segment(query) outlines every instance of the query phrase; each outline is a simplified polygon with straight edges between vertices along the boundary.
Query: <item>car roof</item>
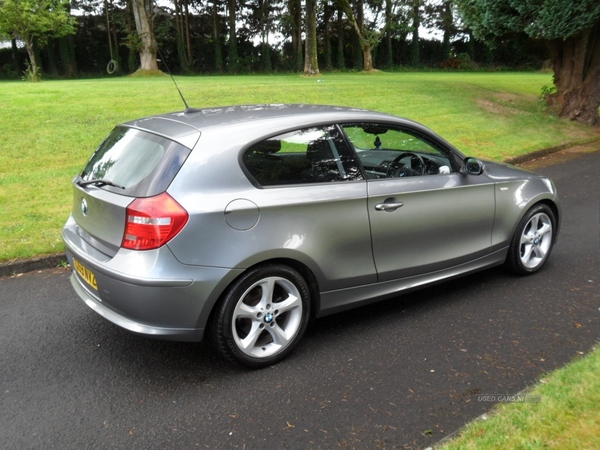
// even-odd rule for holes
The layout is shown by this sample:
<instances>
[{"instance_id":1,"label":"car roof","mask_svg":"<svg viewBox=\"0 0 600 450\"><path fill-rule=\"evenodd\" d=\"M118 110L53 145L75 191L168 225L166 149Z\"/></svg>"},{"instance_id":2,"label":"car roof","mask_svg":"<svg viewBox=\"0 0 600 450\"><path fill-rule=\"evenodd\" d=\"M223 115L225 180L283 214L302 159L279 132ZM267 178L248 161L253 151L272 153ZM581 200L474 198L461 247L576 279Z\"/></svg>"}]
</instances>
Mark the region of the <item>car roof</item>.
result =
<instances>
[{"instance_id":1,"label":"car roof","mask_svg":"<svg viewBox=\"0 0 600 450\"><path fill-rule=\"evenodd\" d=\"M283 123L289 123L291 119L300 126L319 123L338 123L346 121L379 121L401 123L425 130L424 126L411 120L387 114L364 109L338 106L309 104L251 104L198 109L188 108L187 110L146 117L127 122L123 125L162 135L191 148L201 134L209 129L254 122L261 122L260 127L266 129L275 129Z\"/></svg>"},{"instance_id":2,"label":"car roof","mask_svg":"<svg viewBox=\"0 0 600 450\"><path fill-rule=\"evenodd\" d=\"M384 114L363 109L328 105L304 104L253 104L251 105L240 105L198 109L189 109L185 111L155 116L173 120L177 120L199 129L244 121L250 121L281 118L291 116L313 116L317 118L326 115L339 115L347 114L354 115L358 113L365 114L373 114L379 116Z\"/></svg>"}]
</instances>

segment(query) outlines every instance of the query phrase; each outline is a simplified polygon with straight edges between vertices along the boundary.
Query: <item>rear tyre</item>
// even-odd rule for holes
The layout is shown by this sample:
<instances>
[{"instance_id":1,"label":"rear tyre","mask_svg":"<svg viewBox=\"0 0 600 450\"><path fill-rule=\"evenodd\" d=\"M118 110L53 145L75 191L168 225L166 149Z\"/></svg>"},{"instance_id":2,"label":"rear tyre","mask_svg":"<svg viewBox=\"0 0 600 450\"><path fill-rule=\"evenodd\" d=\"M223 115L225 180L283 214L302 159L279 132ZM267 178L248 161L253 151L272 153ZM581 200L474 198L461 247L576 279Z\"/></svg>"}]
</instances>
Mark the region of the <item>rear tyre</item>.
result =
<instances>
[{"instance_id":1,"label":"rear tyre","mask_svg":"<svg viewBox=\"0 0 600 450\"><path fill-rule=\"evenodd\" d=\"M538 204L530 209L521 220L516 230L511 243L505 264L505 268L512 273L519 275L525 275L532 274L540 270L549 257L555 241L556 223L556 219L553 211L548 205L542 204Z\"/></svg>"},{"instance_id":2,"label":"rear tyre","mask_svg":"<svg viewBox=\"0 0 600 450\"><path fill-rule=\"evenodd\" d=\"M234 283L226 292L213 315L209 335L212 344L218 354L232 362L256 369L270 366L282 360L293 350L300 340L307 326L310 310L310 292L306 283L298 272L286 265L267 265L250 270Z\"/></svg>"}]
</instances>

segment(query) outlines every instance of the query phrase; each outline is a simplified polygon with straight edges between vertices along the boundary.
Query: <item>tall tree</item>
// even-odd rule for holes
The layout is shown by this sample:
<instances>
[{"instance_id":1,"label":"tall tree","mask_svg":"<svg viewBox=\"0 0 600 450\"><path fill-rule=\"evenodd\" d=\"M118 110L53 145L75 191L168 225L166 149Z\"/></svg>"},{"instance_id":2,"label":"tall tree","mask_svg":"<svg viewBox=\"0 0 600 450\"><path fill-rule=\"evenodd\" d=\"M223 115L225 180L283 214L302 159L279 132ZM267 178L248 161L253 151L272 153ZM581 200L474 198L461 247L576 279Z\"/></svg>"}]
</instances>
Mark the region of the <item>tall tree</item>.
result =
<instances>
[{"instance_id":1,"label":"tall tree","mask_svg":"<svg viewBox=\"0 0 600 450\"><path fill-rule=\"evenodd\" d=\"M392 37L392 25L394 21L393 12L393 8L394 4L393 0L385 0L385 18L386 28L384 37L385 49L385 58L384 62L385 66L389 67L393 67L393 60Z\"/></svg>"},{"instance_id":2,"label":"tall tree","mask_svg":"<svg viewBox=\"0 0 600 450\"><path fill-rule=\"evenodd\" d=\"M306 28L305 33L306 36L305 41L305 57L304 74L309 75L315 75L319 74L317 47L317 0L306 0L306 5L305 24Z\"/></svg>"},{"instance_id":3,"label":"tall tree","mask_svg":"<svg viewBox=\"0 0 600 450\"><path fill-rule=\"evenodd\" d=\"M392 66L394 63L394 56L393 41L405 43L407 35L411 29L410 17L412 17L412 9L411 0L385 0L385 24L383 32L384 44L383 61L386 66Z\"/></svg>"},{"instance_id":4,"label":"tall tree","mask_svg":"<svg viewBox=\"0 0 600 450\"><path fill-rule=\"evenodd\" d=\"M181 69L186 72L191 68L193 60L190 38L190 32L189 15L188 0L173 0L175 9L175 20L177 35L177 50Z\"/></svg>"},{"instance_id":5,"label":"tall tree","mask_svg":"<svg viewBox=\"0 0 600 450\"><path fill-rule=\"evenodd\" d=\"M441 5L440 18L438 21L439 26L443 31L443 36L442 59L445 60L451 56L451 38L457 33L457 28L454 23L453 6L453 0L443 0Z\"/></svg>"},{"instance_id":6,"label":"tall tree","mask_svg":"<svg viewBox=\"0 0 600 450\"><path fill-rule=\"evenodd\" d=\"M419 30L421 23L421 13L420 8L423 0L412 0L412 33L411 56L411 66L420 66L420 45Z\"/></svg>"},{"instance_id":7,"label":"tall tree","mask_svg":"<svg viewBox=\"0 0 600 450\"><path fill-rule=\"evenodd\" d=\"M333 26L332 21L333 14L335 13L334 5L329 2L329 0L323 0L323 13L324 29L323 40L324 64L325 70L331 69L333 65L332 60L332 47L331 43L332 27Z\"/></svg>"},{"instance_id":8,"label":"tall tree","mask_svg":"<svg viewBox=\"0 0 600 450\"><path fill-rule=\"evenodd\" d=\"M302 0L288 0L287 5L289 17L292 48L291 66L294 71L302 71L303 67L303 58L302 31L303 33L302 24Z\"/></svg>"},{"instance_id":9,"label":"tall tree","mask_svg":"<svg viewBox=\"0 0 600 450\"><path fill-rule=\"evenodd\" d=\"M11 38L11 53L12 65L13 69L17 74L19 71L19 54L18 49L17 42L15 38Z\"/></svg>"},{"instance_id":10,"label":"tall tree","mask_svg":"<svg viewBox=\"0 0 600 450\"><path fill-rule=\"evenodd\" d=\"M69 0L0 0L0 35L4 35L12 39L21 39L25 43L30 63L30 71L31 79L35 80L39 79L39 70L36 58L34 45L44 46L47 42L48 38L64 36L75 33L75 18L69 15L68 8Z\"/></svg>"},{"instance_id":11,"label":"tall tree","mask_svg":"<svg viewBox=\"0 0 600 450\"><path fill-rule=\"evenodd\" d=\"M228 0L228 15L229 37L228 71L231 73L237 72L238 68L239 61L237 43L236 29L237 11L237 0Z\"/></svg>"},{"instance_id":12,"label":"tall tree","mask_svg":"<svg viewBox=\"0 0 600 450\"><path fill-rule=\"evenodd\" d=\"M218 72L222 72L223 68L223 63L221 43L220 32L219 33L220 23L220 17L218 13L219 4L217 0L213 0L212 16L213 20L213 37L215 49L215 70Z\"/></svg>"},{"instance_id":13,"label":"tall tree","mask_svg":"<svg viewBox=\"0 0 600 450\"><path fill-rule=\"evenodd\" d=\"M338 3L337 30L338 39L337 60L337 69L341 70L345 69L345 56L344 51L345 47L344 36L345 26L343 9Z\"/></svg>"},{"instance_id":14,"label":"tall tree","mask_svg":"<svg viewBox=\"0 0 600 450\"><path fill-rule=\"evenodd\" d=\"M355 5L356 9L356 15L349 0L337 0L338 4L342 7L349 21L353 27L358 37L363 56L363 71L371 71L374 69L373 62L373 51L381 39L382 34L378 27L379 17L382 10L382 2L374 2L371 8L371 16L372 18L368 24L365 19L364 6L364 0L357 1Z\"/></svg>"},{"instance_id":15,"label":"tall tree","mask_svg":"<svg viewBox=\"0 0 600 450\"><path fill-rule=\"evenodd\" d=\"M351 11L354 13L354 20L350 19L351 23L358 25L358 29L364 30L365 22L365 14L364 10L365 6L365 0L351 0L350 3L352 7ZM363 51L363 45L361 33L355 33L354 38L354 44L359 44L354 46L353 56L354 62L354 67L358 68L362 66L364 67L364 60L365 54ZM366 70L371 70L371 69L363 69Z\"/></svg>"},{"instance_id":16,"label":"tall tree","mask_svg":"<svg viewBox=\"0 0 600 450\"><path fill-rule=\"evenodd\" d=\"M153 0L131 0L131 4L135 21L138 39L140 62L140 69L150 71L158 71L157 54L157 47L153 27Z\"/></svg>"},{"instance_id":17,"label":"tall tree","mask_svg":"<svg viewBox=\"0 0 600 450\"><path fill-rule=\"evenodd\" d=\"M74 39L72 35L68 35L59 38L59 50L61 62L63 69L64 73L67 77L72 78L76 76L78 72L77 64L75 56L75 48Z\"/></svg>"},{"instance_id":18,"label":"tall tree","mask_svg":"<svg viewBox=\"0 0 600 450\"><path fill-rule=\"evenodd\" d=\"M555 108L559 116L593 125L600 124L598 109L600 105L600 2L596 0L458 0L459 7L465 21L472 29L475 36L493 43L496 39L509 37L518 34L522 34L545 41L551 52L556 92L547 96L549 104Z\"/></svg>"},{"instance_id":19,"label":"tall tree","mask_svg":"<svg viewBox=\"0 0 600 450\"><path fill-rule=\"evenodd\" d=\"M128 57L128 66L129 72L133 73L137 70L138 64L137 62L139 58L137 55L138 53L137 36L134 31L135 26L135 22L133 18L132 7L131 1L125 1L125 25L124 27L127 33L127 37L125 40L125 44L129 50Z\"/></svg>"},{"instance_id":20,"label":"tall tree","mask_svg":"<svg viewBox=\"0 0 600 450\"><path fill-rule=\"evenodd\" d=\"M271 61L271 48L269 43L269 39L273 17L271 15L271 0L259 0L260 8L260 23L261 45L261 53L262 69L268 72L272 70Z\"/></svg>"},{"instance_id":21,"label":"tall tree","mask_svg":"<svg viewBox=\"0 0 600 450\"><path fill-rule=\"evenodd\" d=\"M270 36L275 29L275 23L280 19L281 6L277 0L250 0L244 4L250 10L250 14L246 18L252 34L260 36L260 45L261 67L263 71L271 71L271 47L269 42Z\"/></svg>"},{"instance_id":22,"label":"tall tree","mask_svg":"<svg viewBox=\"0 0 600 450\"><path fill-rule=\"evenodd\" d=\"M455 23L454 11L455 0L440 0L436 2L427 2L424 9L426 20L425 22L426 26L435 27L443 32L442 49L442 53L441 58L443 62L451 56L451 38L458 33L458 28Z\"/></svg>"}]
</instances>

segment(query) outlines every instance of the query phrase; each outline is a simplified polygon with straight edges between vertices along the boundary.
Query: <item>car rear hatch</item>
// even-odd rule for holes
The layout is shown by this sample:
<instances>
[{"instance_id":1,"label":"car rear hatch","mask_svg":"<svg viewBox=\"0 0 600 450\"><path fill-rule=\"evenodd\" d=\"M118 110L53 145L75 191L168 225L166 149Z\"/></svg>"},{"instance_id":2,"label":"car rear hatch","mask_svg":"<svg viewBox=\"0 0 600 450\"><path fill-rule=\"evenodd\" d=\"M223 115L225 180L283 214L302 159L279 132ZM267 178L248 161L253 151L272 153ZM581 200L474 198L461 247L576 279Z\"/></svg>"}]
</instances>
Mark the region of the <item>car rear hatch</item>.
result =
<instances>
[{"instance_id":1,"label":"car rear hatch","mask_svg":"<svg viewBox=\"0 0 600 450\"><path fill-rule=\"evenodd\" d=\"M73 181L73 203L72 216L74 224L68 232L77 234L81 250L103 260L111 259L123 245L128 217L128 208L139 199L151 199L164 193L178 172L200 136L199 131L182 123L158 118L150 118L143 124L150 128L158 128L161 134L156 134L142 129L125 126L116 127L90 158L83 171ZM162 134L169 131L169 138Z\"/></svg>"}]
</instances>

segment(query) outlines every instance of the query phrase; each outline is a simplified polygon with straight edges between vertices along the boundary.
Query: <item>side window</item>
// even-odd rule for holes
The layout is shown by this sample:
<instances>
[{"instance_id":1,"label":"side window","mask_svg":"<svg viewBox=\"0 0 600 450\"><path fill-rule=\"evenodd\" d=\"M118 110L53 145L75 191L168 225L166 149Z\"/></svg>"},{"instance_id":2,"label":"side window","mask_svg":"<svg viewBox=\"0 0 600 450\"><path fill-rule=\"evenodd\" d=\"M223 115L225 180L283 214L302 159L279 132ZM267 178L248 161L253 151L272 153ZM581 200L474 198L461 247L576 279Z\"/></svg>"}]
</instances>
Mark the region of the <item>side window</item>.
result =
<instances>
[{"instance_id":1,"label":"side window","mask_svg":"<svg viewBox=\"0 0 600 450\"><path fill-rule=\"evenodd\" d=\"M449 156L424 137L410 131L392 127L385 124L363 124L347 124L342 127L363 165L367 178L374 179L446 174L453 170Z\"/></svg>"},{"instance_id":2,"label":"side window","mask_svg":"<svg viewBox=\"0 0 600 450\"><path fill-rule=\"evenodd\" d=\"M359 180L363 178L354 155L346 146L337 127L333 126L302 129L276 136L254 144L244 152L242 159L244 166L256 181L262 186L334 182Z\"/></svg>"}]
</instances>

